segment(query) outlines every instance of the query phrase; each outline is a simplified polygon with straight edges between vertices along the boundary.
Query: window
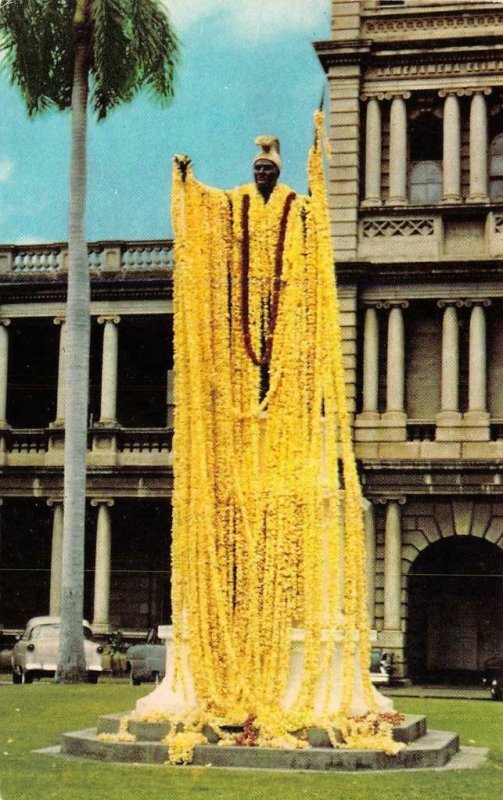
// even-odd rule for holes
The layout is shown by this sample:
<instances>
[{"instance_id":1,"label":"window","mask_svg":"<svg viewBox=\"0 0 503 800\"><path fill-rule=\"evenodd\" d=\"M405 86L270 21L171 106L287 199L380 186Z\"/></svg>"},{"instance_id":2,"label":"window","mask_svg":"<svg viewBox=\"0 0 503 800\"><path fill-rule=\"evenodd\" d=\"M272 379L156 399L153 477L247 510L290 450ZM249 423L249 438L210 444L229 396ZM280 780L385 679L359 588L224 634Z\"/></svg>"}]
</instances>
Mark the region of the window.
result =
<instances>
[{"instance_id":1,"label":"window","mask_svg":"<svg viewBox=\"0 0 503 800\"><path fill-rule=\"evenodd\" d=\"M442 199L442 170L443 148L442 121L439 112L435 113L433 98L425 97L422 102L428 107L422 109L420 107L412 111L409 127L409 152L410 164L409 187L409 199L412 204L424 205L440 203Z\"/></svg>"},{"instance_id":2,"label":"window","mask_svg":"<svg viewBox=\"0 0 503 800\"><path fill-rule=\"evenodd\" d=\"M412 165L410 181L410 203L421 205L435 204L441 201L442 197L442 170L439 162L431 161L423 161Z\"/></svg>"},{"instance_id":3,"label":"window","mask_svg":"<svg viewBox=\"0 0 503 800\"><path fill-rule=\"evenodd\" d=\"M489 167L490 187L490 196L491 200L500 202L503 201L503 134L498 134L492 141L490 148L490 163Z\"/></svg>"}]
</instances>

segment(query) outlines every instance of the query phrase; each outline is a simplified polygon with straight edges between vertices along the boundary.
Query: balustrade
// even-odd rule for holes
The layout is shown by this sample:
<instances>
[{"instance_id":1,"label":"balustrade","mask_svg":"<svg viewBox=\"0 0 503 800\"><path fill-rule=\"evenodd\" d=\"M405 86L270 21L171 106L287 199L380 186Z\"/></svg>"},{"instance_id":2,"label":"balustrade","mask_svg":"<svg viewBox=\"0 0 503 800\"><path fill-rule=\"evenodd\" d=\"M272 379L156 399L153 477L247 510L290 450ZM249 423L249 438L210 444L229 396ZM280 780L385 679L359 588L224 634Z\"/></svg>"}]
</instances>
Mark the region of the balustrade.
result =
<instances>
[{"instance_id":1,"label":"balustrade","mask_svg":"<svg viewBox=\"0 0 503 800\"><path fill-rule=\"evenodd\" d=\"M88 243L89 270L98 272L117 271L125 272L134 271L164 271L173 269L173 240L137 240L135 241L104 241ZM18 245L4 248L0 247L0 270L3 274L36 275L52 275L65 272L68 267L67 243L50 243L52 244Z\"/></svg>"},{"instance_id":2,"label":"balustrade","mask_svg":"<svg viewBox=\"0 0 503 800\"><path fill-rule=\"evenodd\" d=\"M173 428L146 428L142 429L130 428L105 428L93 427L88 430L88 449L92 450L92 439L108 437L112 434L116 437L118 452L139 452L137 453L171 452L172 448L173 434ZM8 453L39 453L47 452L55 434L64 438L64 429L60 428L57 432L52 429L20 429L6 428L0 432L4 442L4 450Z\"/></svg>"}]
</instances>

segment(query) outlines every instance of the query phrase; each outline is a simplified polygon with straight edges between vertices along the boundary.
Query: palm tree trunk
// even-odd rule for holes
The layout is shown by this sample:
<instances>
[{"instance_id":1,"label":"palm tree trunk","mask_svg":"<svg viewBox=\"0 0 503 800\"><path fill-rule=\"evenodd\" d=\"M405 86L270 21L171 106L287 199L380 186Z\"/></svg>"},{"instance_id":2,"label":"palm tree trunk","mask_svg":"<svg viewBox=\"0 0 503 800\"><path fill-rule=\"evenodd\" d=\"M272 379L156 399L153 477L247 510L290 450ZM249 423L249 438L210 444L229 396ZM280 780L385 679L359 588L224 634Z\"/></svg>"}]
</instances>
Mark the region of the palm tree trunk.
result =
<instances>
[{"instance_id":1,"label":"palm tree trunk","mask_svg":"<svg viewBox=\"0 0 503 800\"><path fill-rule=\"evenodd\" d=\"M61 640L56 680L65 683L82 682L86 677L82 624L83 612L87 428L90 323L90 283L87 246L84 234L84 220L86 199L87 167L86 159L88 80L87 41L85 32L78 29L72 95L72 133L70 179L68 248L69 256L66 330L66 412L64 472L64 524L61 604Z\"/></svg>"}]
</instances>

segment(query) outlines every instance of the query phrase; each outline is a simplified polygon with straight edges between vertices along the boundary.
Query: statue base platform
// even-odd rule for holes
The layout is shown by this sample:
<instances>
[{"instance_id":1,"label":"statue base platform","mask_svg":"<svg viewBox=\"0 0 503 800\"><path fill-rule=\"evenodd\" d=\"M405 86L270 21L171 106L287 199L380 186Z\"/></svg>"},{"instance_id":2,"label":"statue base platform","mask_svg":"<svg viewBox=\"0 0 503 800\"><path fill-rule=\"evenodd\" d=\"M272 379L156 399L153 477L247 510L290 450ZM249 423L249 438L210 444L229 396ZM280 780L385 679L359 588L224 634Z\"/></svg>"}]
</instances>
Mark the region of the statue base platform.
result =
<instances>
[{"instance_id":1,"label":"statue base platform","mask_svg":"<svg viewBox=\"0 0 503 800\"><path fill-rule=\"evenodd\" d=\"M229 746L219 746L215 741L195 747L192 765L233 768L332 771L344 771L442 768L447 765L459 752L459 739L457 734L441 731L428 731L425 717L406 715L402 723L394 728L393 738L407 745L396 755L389 755L377 750L354 750L329 747L325 730L309 729L308 737L311 747L303 750ZM97 728L63 734L60 754L113 762L148 764L162 764L168 762L168 745L162 741L169 731L169 723L153 723L130 720L128 730L137 737L135 742L113 741L101 741L99 734L118 734L121 719L125 714L109 714L99 718ZM459 768L473 764L460 764Z\"/></svg>"}]
</instances>

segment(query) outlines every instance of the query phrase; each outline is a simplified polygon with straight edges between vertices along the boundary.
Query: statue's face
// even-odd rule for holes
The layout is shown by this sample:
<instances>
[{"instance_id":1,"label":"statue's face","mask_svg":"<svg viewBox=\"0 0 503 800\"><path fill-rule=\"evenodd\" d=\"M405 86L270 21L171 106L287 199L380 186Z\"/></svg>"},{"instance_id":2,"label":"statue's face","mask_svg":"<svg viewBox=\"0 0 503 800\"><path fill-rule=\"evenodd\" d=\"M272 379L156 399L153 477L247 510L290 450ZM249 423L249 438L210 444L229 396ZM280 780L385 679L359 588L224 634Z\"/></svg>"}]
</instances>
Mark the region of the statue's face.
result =
<instances>
[{"instance_id":1,"label":"statue's face","mask_svg":"<svg viewBox=\"0 0 503 800\"><path fill-rule=\"evenodd\" d=\"M269 194L274 188L277 182L279 175L279 169L274 163L266 159L258 159L254 164L254 177L257 188L260 192Z\"/></svg>"}]
</instances>

